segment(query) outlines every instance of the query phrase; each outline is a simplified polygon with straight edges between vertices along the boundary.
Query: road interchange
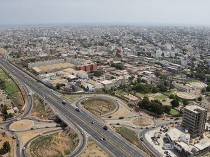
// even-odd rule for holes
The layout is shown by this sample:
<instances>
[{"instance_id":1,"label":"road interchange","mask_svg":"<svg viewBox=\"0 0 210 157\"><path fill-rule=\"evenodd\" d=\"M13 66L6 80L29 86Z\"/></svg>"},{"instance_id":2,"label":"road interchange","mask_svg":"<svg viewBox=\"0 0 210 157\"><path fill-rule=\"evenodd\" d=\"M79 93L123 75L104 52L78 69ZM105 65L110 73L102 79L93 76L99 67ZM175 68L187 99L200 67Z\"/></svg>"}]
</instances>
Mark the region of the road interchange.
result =
<instances>
[{"instance_id":1,"label":"road interchange","mask_svg":"<svg viewBox=\"0 0 210 157\"><path fill-rule=\"evenodd\" d=\"M39 83L35 80L23 72L6 61L2 60L1 59L0 63L4 68L15 76L20 82L24 82L28 87L48 102L55 111L58 116L64 116L66 120L76 125L77 125L85 131L101 145L113 156L121 156L119 157L130 156L141 157L146 156L143 152L128 142L123 139L114 132L115 131L109 130L107 131L102 128L104 124L100 121L99 121L88 114L86 113L80 113L76 111L75 110L75 109L71 104L67 102L65 106L62 103L62 99L52 92L50 89ZM104 138L107 140L102 141L99 139ZM92 121L95 121L95 123L91 124Z\"/></svg>"}]
</instances>

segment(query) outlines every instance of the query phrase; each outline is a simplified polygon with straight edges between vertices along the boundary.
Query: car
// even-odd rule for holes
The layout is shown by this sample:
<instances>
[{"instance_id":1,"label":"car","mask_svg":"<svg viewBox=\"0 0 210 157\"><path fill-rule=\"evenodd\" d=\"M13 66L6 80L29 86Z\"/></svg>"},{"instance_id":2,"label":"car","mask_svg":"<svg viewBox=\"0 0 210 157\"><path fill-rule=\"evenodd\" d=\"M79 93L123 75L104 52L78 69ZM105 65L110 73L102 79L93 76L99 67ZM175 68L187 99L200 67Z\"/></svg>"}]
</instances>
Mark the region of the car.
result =
<instances>
[{"instance_id":1,"label":"car","mask_svg":"<svg viewBox=\"0 0 210 157\"><path fill-rule=\"evenodd\" d=\"M107 126L103 126L104 131L105 130L108 130L108 127Z\"/></svg>"},{"instance_id":2,"label":"car","mask_svg":"<svg viewBox=\"0 0 210 157\"><path fill-rule=\"evenodd\" d=\"M23 152L26 148L24 147L22 148Z\"/></svg>"},{"instance_id":3,"label":"car","mask_svg":"<svg viewBox=\"0 0 210 157\"><path fill-rule=\"evenodd\" d=\"M148 129L148 127L145 128Z\"/></svg>"},{"instance_id":4,"label":"car","mask_svg":"<svg viewBox=\"0 0 210 157\"><path fill-rule=\"evenodd\" d=\"M74 109L78 112L80 112L80 109L77 107Z\"/></svg>"},{"instance_id":5,"label":"car","mask_svg":"<svg viewBox=\"0 0 210 157\"><path fill-rule=\"evenodd\" d=\"M101 141L103 141L103 138L100 138Z\"/></svg>"},{"instance_id":6,"label":"car","mask_svg":"<svg viewBox=\"0 0 210 157\"><path fill-rule=\"evenodd\" d=\"M180 119L178 117L174 119L175 121Z\"/></svg>"},{"instance_id":7,"label":"car","mask_svg":"<svg viewBox=\"0 0 210 157\"><path fill-rule=\"evenodd\" d=\"M66 101L64 100L62 100L62 104L65 105L66 103Z\"/></svg>"},{"instance_id":8,"label":"car","mask_svg":"<svg viewBox=\"0 0 210 157\"><path fill-rule=\"evenodd\" d=\"M144 141L143 137L140 137L140 140L143 141Z\"/></svg>"},{"instance_id":9,"label":"car","mask_svg":"<svg viewBox=\"0 0 210 157\"><path fill-rule=\"evenodd\" d=\"M91 121L91 124L94 124L94 121Z\"/></svg>"},{"instance_id":10,"label":"car","mask_svg":"<svg viewBox=\"0 0 210 157\"><path fill-rule=\"evenodd\" d=\"M19 145L20 144L16 144L17 148Z\"/></svg>"},{"instance_id":11,"label":"car","mask_svg":"<svg viewBox=\"0 0 210 157\"><path fill-rule=\"evenodd\" d=\"M124 119L124 117L122 116L120 117L118 118L120 119Z\"/></svg>"}]
</instances>

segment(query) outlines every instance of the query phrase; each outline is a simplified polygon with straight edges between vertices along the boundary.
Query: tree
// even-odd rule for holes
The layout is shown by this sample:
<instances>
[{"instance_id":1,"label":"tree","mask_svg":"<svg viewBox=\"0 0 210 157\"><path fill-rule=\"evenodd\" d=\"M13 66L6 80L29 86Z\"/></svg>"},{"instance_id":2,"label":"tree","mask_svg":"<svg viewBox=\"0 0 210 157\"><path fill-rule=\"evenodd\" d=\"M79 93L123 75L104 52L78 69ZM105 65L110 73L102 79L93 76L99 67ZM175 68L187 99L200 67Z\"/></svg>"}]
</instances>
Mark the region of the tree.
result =
<instances>
[{"instance_id":1,"label":"tree","mask_svg":"<svg viewBox=\"0 0 210 157\"><path fill-rule=\"evenodd\" d=\"M172 94L168 97L171 99L174 99L175 98L174 94Z\"/></svg>"},{"instance_id":2,"label":"tree","mask_svg":"<svg viewBox=\"0 0 210 157\"><path fill-rule=\"evenodd\" d=\"M152 93L158 93L159 92L159 88L155 87L152 88Z\"/></svg>"},{"instance_id":3,"label":"tree","mask_svg":"<svg viewBox=\"0 0 210 157\"><path fill-rule=\"evenodd\" d=\"M4 154L9 152L11 149L11 147L8 141L5 141L3 144L2 150L1 148L2 153L4 153Z\"/></svg>"},{"instance_id":4,"label":"tree","mask_svg":"<svg viewBox=\"0 0 210 157\"><path fill-rule=\"evenodd\" d=\"M178 107L179 105L179 101L176 99L174 99L171 101L171 105L174 107Z\"/></svg>"},{"instance_id":5,"label":"tree","mask_svg":"<svg viewBox=\"0 0 210 157\"><path fill-rule=\"evenodd\" d=\"M99 70L95 71L93 71L94 76L99 77L103 74L103 71Z\"/></svg>"},{"instance_id":6,"label":"tree","mask_svg":"<svg viewBox=\"0 0 210 157\"><path fill-rule=\"evenodd\" d=\"M57 90L60 90L61 86L60 82L59 84L58 82L55 87L56 87Z\"/></svg>"},{"instance_id":7,"label":"tree","mask_svg":"<svg viewBox=\"0 0 210 157\"><path fill-rule=\"evenodd\" d=\"M210 86L209 84L206 88L206 91L209 92L210 92Z\"/></svg>"},{"instance_id":8,"label":"tree","mask_svg":"<svg viewBox=\"0 0 210 157\"><path fill-rule=\"evenodd\" d=\"M147 110L156 114L159 115L163 114L164 110L164 108L161 102L157 100L150 101L148 97L144 97L143 100L138 103L138 106L143 109Z\"/></svg>"},{"instance_id":9,"label":"tree","mask_svg":"<svg viewBox=\"0 0 210 157\"><path fill-rule=\"evenodd\" d=\"M114 67L119 70L124 70L125 68L123 64L121 63L117 63L119 64L111 64L112 67Z\"/></svg>"},{"instance_id":10,"label":"tree","mask_svg":"<svg viewBox=\"0 0 210 157\"><path fill-rule=\"evenodd\" d=\"M198 97L198 101L202 101L202 97L200 97L202 96Z\"/></svg>"},{"instance_id":11,"label":"tree","mask_svg":"<svg viewBox=\"0 0 210 157\"><path fill-rule=\"evenodd\" d=\"M182 101L184 106L188 105L189 103L189 101L185 100Z\"/></svg>"},{"instance_id":12,"label":"tree","mask_svg":"<svg viewBox=\"0 0 210 157\"><path fill-rule=\"evenodd\" d=\"M5 90L6 87L5 82L4 83L1 79L0 82L0 89Z\"/></svg>"},{"instance_id":13,"label":"tree","mask_svg":"<svg viewBox=\"0 0 210 157\"><path fill-rule=\"evenodd\" d=\"M164 106L164 111L165 113L169 113L171 109L171 107L169 106Z\"/></svg>"},{"instance_id":14,"label":"tree","mask_svg":"<svg viewBox=\"0 0 210 157\"><path fill-rule=\"evenodd\" d=\"M158 85L160 86L156 86L158 87L160 92L165 92L169 89L167 87L163 85Z\"/></svg>"}]
</instances>

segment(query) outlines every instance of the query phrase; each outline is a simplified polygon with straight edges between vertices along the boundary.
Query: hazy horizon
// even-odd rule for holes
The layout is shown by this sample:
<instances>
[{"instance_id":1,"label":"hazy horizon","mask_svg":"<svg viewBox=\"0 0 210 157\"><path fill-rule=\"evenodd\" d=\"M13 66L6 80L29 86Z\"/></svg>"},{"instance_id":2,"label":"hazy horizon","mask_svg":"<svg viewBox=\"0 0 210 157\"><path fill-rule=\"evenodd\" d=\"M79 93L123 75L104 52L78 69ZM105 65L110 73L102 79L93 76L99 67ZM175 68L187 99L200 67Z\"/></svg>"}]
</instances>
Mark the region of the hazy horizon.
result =
<instances>
[{"instance_id":1,"label":"hazy horizon","mask_svg":"<svg viewBox=\"0 0 210 157\"><path fill-rule=\"evenodd\" d=\"M21 25L147 25L156 26L154 25L163 26L210 26L210 1L206 0L202 0L202 2L197 0L128 0L0 0L0 25L6 26Z\"/></svg>"}]
</instances>

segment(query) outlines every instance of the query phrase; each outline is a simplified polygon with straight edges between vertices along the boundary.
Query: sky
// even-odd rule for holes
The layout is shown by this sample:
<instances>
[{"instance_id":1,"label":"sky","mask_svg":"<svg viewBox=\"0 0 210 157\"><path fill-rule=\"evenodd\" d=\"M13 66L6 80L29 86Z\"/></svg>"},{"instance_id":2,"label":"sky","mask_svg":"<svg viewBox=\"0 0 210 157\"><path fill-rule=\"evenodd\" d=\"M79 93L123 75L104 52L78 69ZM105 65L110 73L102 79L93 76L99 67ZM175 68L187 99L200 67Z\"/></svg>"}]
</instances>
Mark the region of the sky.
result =
<instances>
[{"instance_id":1,"label":"sky","mask_svg":"<svg viewBox=\"0 0 210 157\"><path fill-rule=\"evenodd\" d=\"M0 25L8 25L39 24L120 24L165 25L191 25L210 26L210 0L0 0Z\"/></svg>"}]
</instances>

